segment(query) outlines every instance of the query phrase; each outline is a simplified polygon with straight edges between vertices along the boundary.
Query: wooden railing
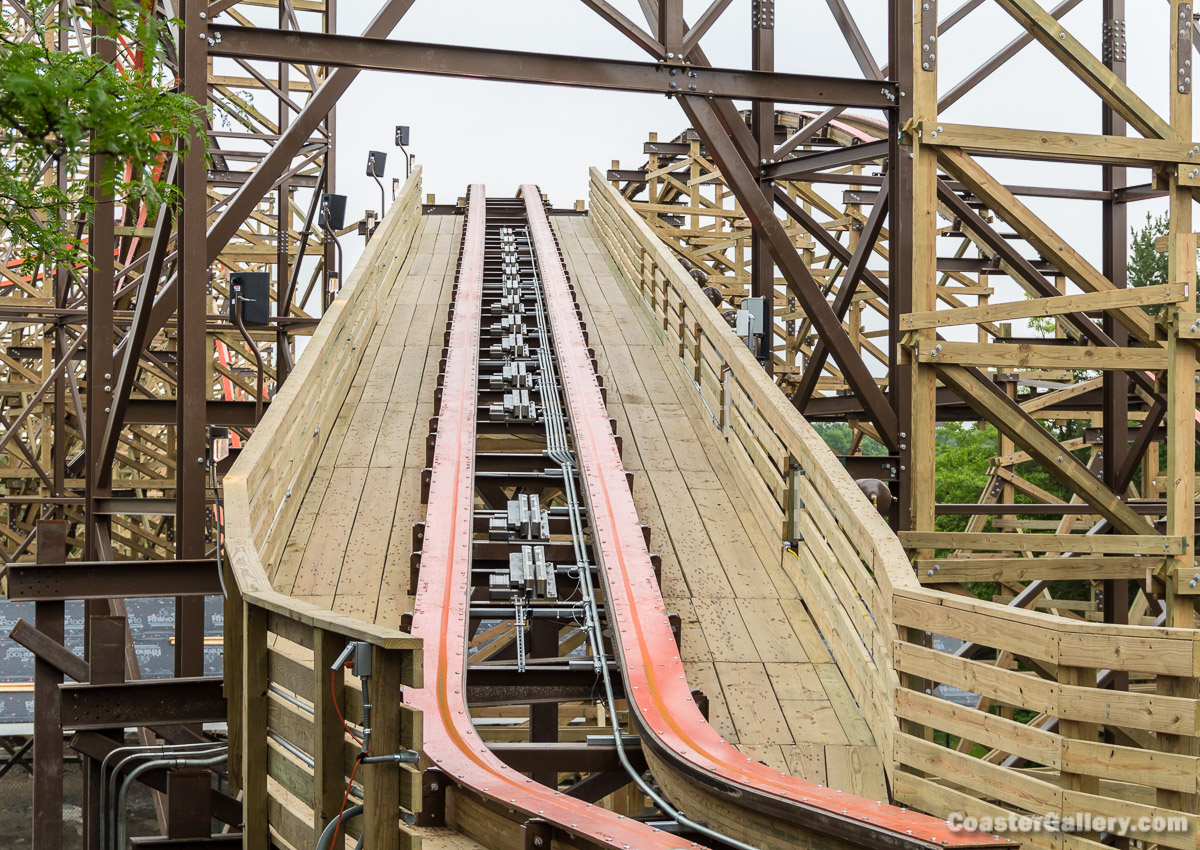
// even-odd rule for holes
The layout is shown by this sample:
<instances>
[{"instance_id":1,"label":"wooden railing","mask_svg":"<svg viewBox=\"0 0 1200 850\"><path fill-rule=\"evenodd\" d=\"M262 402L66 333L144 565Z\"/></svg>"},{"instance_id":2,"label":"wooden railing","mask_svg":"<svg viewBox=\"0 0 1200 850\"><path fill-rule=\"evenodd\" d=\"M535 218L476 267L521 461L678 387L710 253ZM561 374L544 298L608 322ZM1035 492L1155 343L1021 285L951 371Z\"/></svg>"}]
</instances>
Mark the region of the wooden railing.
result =
<instances>
[{"instance_id":1,"label":"wooden railing","mask_svg":"<svg viewBox=\"0 0 1200 850\"><path fill-rule=\"evenodd\" d=\"M922 587L897 536L864 496L834 454L773 383L674 256L595 168L591 170L591 217L622 275L660 328L721 436L725 459L765 533L780 542L781 561L799 589L876 739L895 801L940 816L995 817L1009 815L1110 818L1187 818L1184 829L1137 836L1164 846L1195 848L1198 780L1200 640L1191 629L1104 625L1006 606ZM1100 846L1098 830L1077 833L1033 832L1013 837L1037 847Z\"/></svg>"},{"instance_id":2,"label":"wooden railing","mask_svg":"<svg viewBox=\"0 0 1200 850\"><path fill-rule=\"evenodd\" d=\"M243 795L246 850L263 850L272 845L313 848L323 828L338 815L360 748L344 727L339 710L349 724L362 724L362 691L357 679L329 669L349 641L362 641L371 646L371 753L377 755L420 749L420 714L400 704L400 687L422 687L420 639L278 593L270 583L326 440L386 299L387 289L408 253L420 216L421 169L417 169L393 204L337 298L325 314L294 369L224 481L227 594L225 625L225 680L229 706L230 778ZM348 805L364 804L363 818L346 822L345 834L366 834L365 847L394 849L419 845L399 811L416 812L421 798L420 773L405 764L367 764L359 766Z\"/></svg>"}]
</instances>

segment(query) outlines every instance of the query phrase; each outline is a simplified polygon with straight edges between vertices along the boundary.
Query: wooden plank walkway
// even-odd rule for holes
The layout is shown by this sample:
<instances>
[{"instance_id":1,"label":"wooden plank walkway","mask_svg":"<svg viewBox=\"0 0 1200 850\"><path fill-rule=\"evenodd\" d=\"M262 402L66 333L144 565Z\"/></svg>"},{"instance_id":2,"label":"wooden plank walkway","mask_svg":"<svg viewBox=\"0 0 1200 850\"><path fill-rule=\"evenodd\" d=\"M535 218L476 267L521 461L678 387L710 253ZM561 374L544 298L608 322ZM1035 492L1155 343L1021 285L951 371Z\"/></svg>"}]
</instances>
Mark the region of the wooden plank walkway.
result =
<instances>
[{"instance_id":1,"label":"wooden plank walkway","mask_svg":"<svg viewBox=\"0 0 1200 850\"><path fill-rule=\"evenodd\" d=\"M779 566L779 554L761 534L713 442L716 437L676 361L616 273L589 220L578 216L553 220L608 391L609 414L617 420L626 467L634 472L634 499L643 522L652 529L651 550L663 556L663 596L683 621L682 650L690 683L708 694L713 725L750 756L809 780L884 800L883 769L871 736L796 589ZM430 216L419 223L414 250L394 282L357 373L345 377L352 385L303 500L284 555L272 579L280 591L395 628L412 604L407 592L413 524L425 518L419 496L427 433L461 230L460 216ZM471 847L433 830L424 838L432 847Z\"/></svg>"},{"instance_id":2,"label":"wooden plank walkway","mask_svg":"<svg viewBox=\"0 0 1200 850\"><path fill-rule=\"evenodd\" d=\"M806 779L876 799L886 799L882 763L870 733L797 590L780 566L780 552L762 535L713 441L718 438L707 410L697 400L676 358L644 311L635 306L637 296L623 283L589 219L559 216L555 222L567 267L580 299L589 338L608 389L608 406L622 436L624 465L634 472L634 499L643 523L651 527L651 550L662 556L662 589L669 610L680 614L683 630L683 654L689 682L709 695L711 723L730 741L752 757Z\"/></svg>"}]
</instances>

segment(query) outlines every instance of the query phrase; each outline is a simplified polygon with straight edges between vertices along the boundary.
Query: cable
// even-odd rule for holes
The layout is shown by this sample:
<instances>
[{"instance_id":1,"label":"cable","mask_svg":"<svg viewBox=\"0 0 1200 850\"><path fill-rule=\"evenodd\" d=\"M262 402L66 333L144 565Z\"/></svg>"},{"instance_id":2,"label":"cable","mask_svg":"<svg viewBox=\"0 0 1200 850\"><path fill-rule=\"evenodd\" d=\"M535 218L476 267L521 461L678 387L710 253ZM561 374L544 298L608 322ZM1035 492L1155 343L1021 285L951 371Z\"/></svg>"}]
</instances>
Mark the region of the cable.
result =
<instances>
[{"instance_id":1,"label":"cable","mask_svg":"<svg viewBox=\"0 0 1200 850\"><path fill-rule=\"evenodd\" d=\"M620 763L636 785L669 817L684 827L742 850L759 849L689 819L652 788L632 765L624 748L623 733L618 719L615 696L603 642L599 608L592 585L591 568L583 542L584 536L581 501L575 486L576 470L566 431L566 418L559 395L561 389L549 350L549 332L542 297L542 282L538 274L536 256L527 228L525 228L526 241L534 258L533 273L536 284L536 314L542 345L538 351L541 368L538 383L547 435L547 456L561 467L564 481L563 492L566 499L579 572L580 589L585 605L585 626L593 652L593 664L604 685L616 750Z\"/></svg>"},{"instance_id":2,"label":"cable","mask_svg":"<svg viewBox=\"0 0 1200 850\"><path fill-rule=\"evenodd\" d=\"M335 711L343 727L357 743L362 744L362 738L355 733L345 720L338 704L336 692L336 676L330 676L330 687L332 700Z\"/></svg>"},{"instance_id":3,"label":"cable","mask_svg":"<svg viewBox=\"0 0 1200 850\"><path fill-rule=\"evenodd\" d=\"M216 464L210 460L211 479L215 502L216 516L216 557L219 581L224 599L229 597L225 582L221 552L223 543L224 531L224 519L223 500L217 483Z\"/></svg>"},{"instance_id":4,"label":"cable","mask_svg":"<svg viewBox=\"0 0 1200 850\"><path fill-rule=\"evenodd\" d=\"M350 789L353 784L358 768L366 751L364 750L356 759L344 795L340 810L336 820L336 824L330 846L336 846L336 842L341 821L346 810Z\"/></svg>"}]
</instances>

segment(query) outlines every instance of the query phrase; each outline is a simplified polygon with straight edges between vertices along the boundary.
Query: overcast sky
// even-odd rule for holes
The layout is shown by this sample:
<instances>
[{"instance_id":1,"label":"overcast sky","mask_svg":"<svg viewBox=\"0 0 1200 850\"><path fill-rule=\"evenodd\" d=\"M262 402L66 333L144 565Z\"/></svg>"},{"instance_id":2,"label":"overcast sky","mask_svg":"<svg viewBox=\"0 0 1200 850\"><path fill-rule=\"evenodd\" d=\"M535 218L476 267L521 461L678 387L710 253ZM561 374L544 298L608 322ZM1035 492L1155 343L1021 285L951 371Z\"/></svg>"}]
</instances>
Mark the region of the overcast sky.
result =
<instances>
[{"instance_id":1,"label":"overcast sky","mask_svg":"<svg viewBox=\"0 0 1200 850\"><path fill-rule=\"evenodd\" d=\"M402 163L392 142L395 124L411 126L411 151L423 166L425 191L452 203L470 182L484 182L492 195L512 194L522 182L537 182L556 205L567 206L586 196L588 166L608 167L617 158L628 168L643 164L642 144L650 130L671 138L687 125L678 105L660 96L369 72L363 72L338 105L338 190L349 195L348 218L379 206L378 187L364 174L367 152L373 148L389 152L387 181L402 174ZM645 60L647 56L577 0L417 0L391 36L396 39ZM949 122L1099 133L1100 101L1036 42L940 116ZM784 71L849 76L861 74L824 0L776 0L777 68ZM1132 89L1165 116L1171 76L1167 44L1170 27L1166 0L1128 0L1129 79ZM944 92L1019 34L1019 26L993 2L987 2L945 36L940 45L939 87ZM715 66L750 67L749 0L736 0L701 43ZM1099 205L1038 199L1028 203L1067 239L1097 262ZM1099 168L985 159L984 165L1007 182L1099 188ZM878 62L886 63L886 0L847 0ZM1073 35L1100 55L1101 0L1085 0L1062 20ZM338 31L359 34L380 6L378 2L342 0ZM684 0L686 18L695 21L709 0ZM633 20L642 20L636 0L612 0ZM1152 201L1131 208L1131 220L1163 206ZM1147 182L1149 171L1130 171L1130 183ZM959 5L958 0L942 0L943 19Z\"/></svg>"}]
</instances>

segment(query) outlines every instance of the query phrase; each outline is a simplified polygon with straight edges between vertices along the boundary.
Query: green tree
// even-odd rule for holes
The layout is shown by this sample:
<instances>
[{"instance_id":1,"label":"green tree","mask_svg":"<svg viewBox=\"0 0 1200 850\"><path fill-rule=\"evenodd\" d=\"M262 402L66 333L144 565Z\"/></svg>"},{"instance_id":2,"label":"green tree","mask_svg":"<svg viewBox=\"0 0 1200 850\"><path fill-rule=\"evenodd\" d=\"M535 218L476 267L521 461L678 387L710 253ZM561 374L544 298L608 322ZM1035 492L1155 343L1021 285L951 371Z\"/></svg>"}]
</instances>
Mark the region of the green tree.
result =
<instances>
[{"instance_id":1,"label":"green tree","mask_svg":"<svg viewBox=\"0 0 1200 850\"><path fill-rule=\"evenodd\" d=\"M936 437L936 465L935 496L938 503L976 503L987 484L990 459L998 452L997 432L990 425L980 429L973 423L949 422L938 427ZM968 516L941 516L935 521L938 531L960 531L965 528Z\"/></svg>"},{"instance_id":2,"label":"green tree","mask_svg":"<svg viewBox=\"0 0 1200 850\"><path fill-rule=\"evenodd\" d=\"M176 91L162 59L170 46L170 22L146 11L157 6L144 0L109 0L104 4L70 4L72 19L59 19L58 0L25 0L28 17L13 15L9 6L0 18L0 144L5 160L0 172L0 234L18 248L26 274L41 266L86 264L87 255L69 222L79 216L89 217L95 212L91 194L97 182L111 191L118 202L145 206L152 216L162 204L177 202L177 189L164 183L162 164L173 151L185 152L192 137L203 139L203 112L194 100ZM118 59L114 64L93 53L81 52L74 43L76 31L107 32L93 37L114 43ZM89 161L101 154L106 167L102 173L87 175ZM55 178L55 167L62 168L69 178L62 187ZM72 49L56 50L60 35L65 35Z\"/></svg>"},{"instance_id":3,"label":"green tree","mask_svg":"<svg viewBox=\"0 0 1200 850\"><path fill-rule=\"evenodd\" d=\"M1167 282L1168 254L1158 252L1156 242L1158 238L1167 234L1169 230L1169 218L1165 213L1156 217L1147 212L1144 227L1130 229L1131 242L1127 265L1128 282L1131 287L1138 287L1162 285ZM1054 320L1046 317L1039 317L1028 320L1030 328L1046 336L1054 334ZM1160 310L1159 306L1143 307L1149 314L1154 315Z\"/></svg>"},{"instance_id":4,"label":"green tree","mask_svg":"<svg viewBox=\"0 0 1200 850\"><path fill-rule=\"evenodd\" d=\"M814 422L813 427L831 449L839 455L846 455L851 447L853 436L853 432L849 425L844 423ZM886 447L869 437L864 437L861 442L860 453L865 456L882 456L887 454Z\"/></svg>"},{"instance_id":5,"label":"green tree","mask_svg":"<svg viewBox=\"0 0 1200 850\"><path fill-rule=\"evenodd\" d=\"M1138 287L1161 285L1167 283L1168 263L1168 255L1157 251L1156 242L1158 237L1166 235L1169 229L1169 219L1165 213L1154 218L1147 212L1145 226L1139 229L1131 228L1131 242L1128 263L1128 281L1131 286ZM1159 306L1146 308L1152 315L1158 311Z\"/></svg>"}]
</instances>

